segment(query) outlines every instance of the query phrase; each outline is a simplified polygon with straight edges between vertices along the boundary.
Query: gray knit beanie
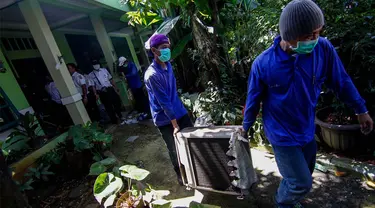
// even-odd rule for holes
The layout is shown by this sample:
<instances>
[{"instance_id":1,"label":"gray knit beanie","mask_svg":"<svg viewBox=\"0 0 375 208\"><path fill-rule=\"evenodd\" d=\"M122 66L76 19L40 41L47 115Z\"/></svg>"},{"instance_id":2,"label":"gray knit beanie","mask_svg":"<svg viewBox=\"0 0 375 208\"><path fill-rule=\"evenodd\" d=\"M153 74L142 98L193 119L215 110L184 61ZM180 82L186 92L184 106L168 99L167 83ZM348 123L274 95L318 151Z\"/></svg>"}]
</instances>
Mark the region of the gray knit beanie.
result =
<instances>
[{"instance_id":1,"label":"gray knit beanie","mask_svg":"<svg viewBox=\"0 0 375 208\"><path fill-rule=\"evenodd\" d=\"M283 10L279 22L279 26L280 34L283 40L287 41L296 40L298 37L309 34L313 31L324 25L324 16L321 10L317 4L311 0L294 0L287 4L287 5Z\"/></svg>"}]
</instances>

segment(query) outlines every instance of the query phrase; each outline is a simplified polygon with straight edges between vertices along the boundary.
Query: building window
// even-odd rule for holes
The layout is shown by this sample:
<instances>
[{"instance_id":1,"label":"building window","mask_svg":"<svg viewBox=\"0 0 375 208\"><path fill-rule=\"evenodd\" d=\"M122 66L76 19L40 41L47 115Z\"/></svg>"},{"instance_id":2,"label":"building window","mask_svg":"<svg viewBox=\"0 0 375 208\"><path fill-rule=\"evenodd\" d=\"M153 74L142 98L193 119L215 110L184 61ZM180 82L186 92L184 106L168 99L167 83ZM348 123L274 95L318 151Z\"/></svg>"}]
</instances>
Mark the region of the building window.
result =
<instances>
[{"instance_id":1,"label":"building window","mask_svg":"<svg viewBox=\"0 0 375 208\"><path fill-rule=\"evenodd\" d=\"M38 49L33 39L34 38L1 38L1 43L4 47L6 51L10 51L27 50L36 50Z\"/></svg>"}]
</instances>

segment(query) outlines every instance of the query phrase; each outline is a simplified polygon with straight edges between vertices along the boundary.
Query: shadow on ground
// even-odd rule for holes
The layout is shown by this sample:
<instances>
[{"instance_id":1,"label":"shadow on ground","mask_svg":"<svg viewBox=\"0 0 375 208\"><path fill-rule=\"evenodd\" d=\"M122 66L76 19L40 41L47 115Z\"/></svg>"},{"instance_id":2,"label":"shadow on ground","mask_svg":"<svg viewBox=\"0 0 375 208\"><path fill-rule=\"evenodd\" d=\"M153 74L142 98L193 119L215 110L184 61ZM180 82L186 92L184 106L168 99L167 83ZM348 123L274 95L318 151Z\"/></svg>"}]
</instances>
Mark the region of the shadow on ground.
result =
<instances>
[{"instance_id":1,"label":"shadow on ground","mask_svg":"<svg viewBox=\"0 0 375 208\"><path fill-rule=\"evenodd\" d=\"M132 163L141 164L151 173L146 182L152 185L155 189L172 191L168 199L175 199L194 195L194 191L189 191L177 184L176 177L169 159L166 147L157 129L149 122L144 124L132 125L118 127L113 134L115 141L112 150L119 160L125 163ZM361 179L355 176L337 177L330 174L326 174L316 171L314 174L314 180L313 189L304 201L305 207L335 208L375 207L375 191L366 189ZM253 160L263 160L259 164L255 163L257 170L259 181L252 189L250 196L243 200L237 200L236 196L232 196L208 192L202 192L204 195L203 203L217 205L223 208L260 207L264 208L273 207L273 196L277 189L280 180L275 163L273 158L260 158L253 155ZM131 136L139 136L139 138L133 142L127 142L126 139ZM266 169L274 171L263 171Z\"/></svg>"}]
</instances>

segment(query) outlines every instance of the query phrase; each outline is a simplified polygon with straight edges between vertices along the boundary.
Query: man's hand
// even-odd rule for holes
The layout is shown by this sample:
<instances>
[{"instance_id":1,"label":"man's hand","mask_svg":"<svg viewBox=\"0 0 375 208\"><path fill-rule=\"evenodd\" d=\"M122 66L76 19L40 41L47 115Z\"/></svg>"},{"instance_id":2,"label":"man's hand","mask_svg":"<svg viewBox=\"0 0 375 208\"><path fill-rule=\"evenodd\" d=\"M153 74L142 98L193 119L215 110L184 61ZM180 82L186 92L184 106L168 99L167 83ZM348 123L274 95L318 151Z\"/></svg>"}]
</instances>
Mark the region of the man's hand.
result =
<instances>
[{"instance_id":1,"label":"man's hand","mask_svg":"<svg viewBox=\"0 0 375 208\"><path fill-rule=\"evenodd\" d=\"M96 94L95 95L96 100L99 100L99 96L100 95Z\"/></svg>"},{"instance_id":2,"label":"man's hand","mask_svg":"<svg viewBox=\"0 0 375 208\"><path fill-rule=\"evenodd\" d=\"M176 135L180 130L179 126L175 126L177 127L174 127L174 131L173 134Z\"/></svg>"},{"instance_id":3,"label":"man's hand","mask_svg":"<svg viewBox=\"0 0 375 208\"><path fill-rule=\"evenodd\" d=\"M245 132L245 129L242 127L240 127L239 130L240 130L240 134L243 138L247 139L248 138L248 134L246 130Z\"/></svg>"},{"instance_id":4,"label":"man's hand","mask_svg":"<svg viewBox=\"0 0 375 208\"><path fill-rule=\"evenodd\" d=\"M171 120L171 123L174 129L173 135L176 135L180 130L180 128L176 119L172 119L174 120Z\"/></svg>"},{"instance_id":5,"label":"man's hand","mask_svg":"<svg viewBox=\"0 0 375 208\"><path fill-rule=\"evenodd\" d=\"M365 114L361 114L357 116L358 118L359 123L361 127L361 132L366 135L367 135L372 132L373 128L373 121L372 119L368 113L363 113Z\"/></svg>"}]
</instances>

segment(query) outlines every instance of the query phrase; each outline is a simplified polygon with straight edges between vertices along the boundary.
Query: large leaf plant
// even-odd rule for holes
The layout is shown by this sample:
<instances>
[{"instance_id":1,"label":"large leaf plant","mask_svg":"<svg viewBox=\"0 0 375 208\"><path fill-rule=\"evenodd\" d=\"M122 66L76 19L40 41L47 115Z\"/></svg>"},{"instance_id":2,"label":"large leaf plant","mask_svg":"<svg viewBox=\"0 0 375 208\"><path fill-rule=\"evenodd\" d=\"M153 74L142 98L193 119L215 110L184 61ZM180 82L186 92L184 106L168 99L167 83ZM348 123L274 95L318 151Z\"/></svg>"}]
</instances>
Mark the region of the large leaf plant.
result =
<instances>
[{"instance_id":1,"label":"large leaf plant","mask_svg":"<svg viewBox=\"0 0 375 208\"><path fill-rule=\"evenodd\" d=\"M68 136L73 139L74 149L76 151L81 152L85 150L89 150L94 156L94 161L99 161L103 159L102 152L110 147L112 142L112 136L103 132L100 128L97 123L88 123L85 125L77 125L70 128Z\"/></svg>"},{"instance_id":2,"label":"large leaf plant","mask_svg":"<svg viewBox=\"0 0 375 208\"><path fill-rule=\"evenodd\" d=\"M164 190L155 190L148 184L146 185L141 182L150 174L150 172L133 165L125 165L118 168L114 168L112 172L101 173L96 179L93 190L94 195L97 201L106 208L116 204L116 207L125 208L139 208L143 207L164 208L172 208L172 202L164 199L163 198L171 192ZM221 208L216 206L201 204L193 201L188 208Z\"/></svg>"}]
</instances>

